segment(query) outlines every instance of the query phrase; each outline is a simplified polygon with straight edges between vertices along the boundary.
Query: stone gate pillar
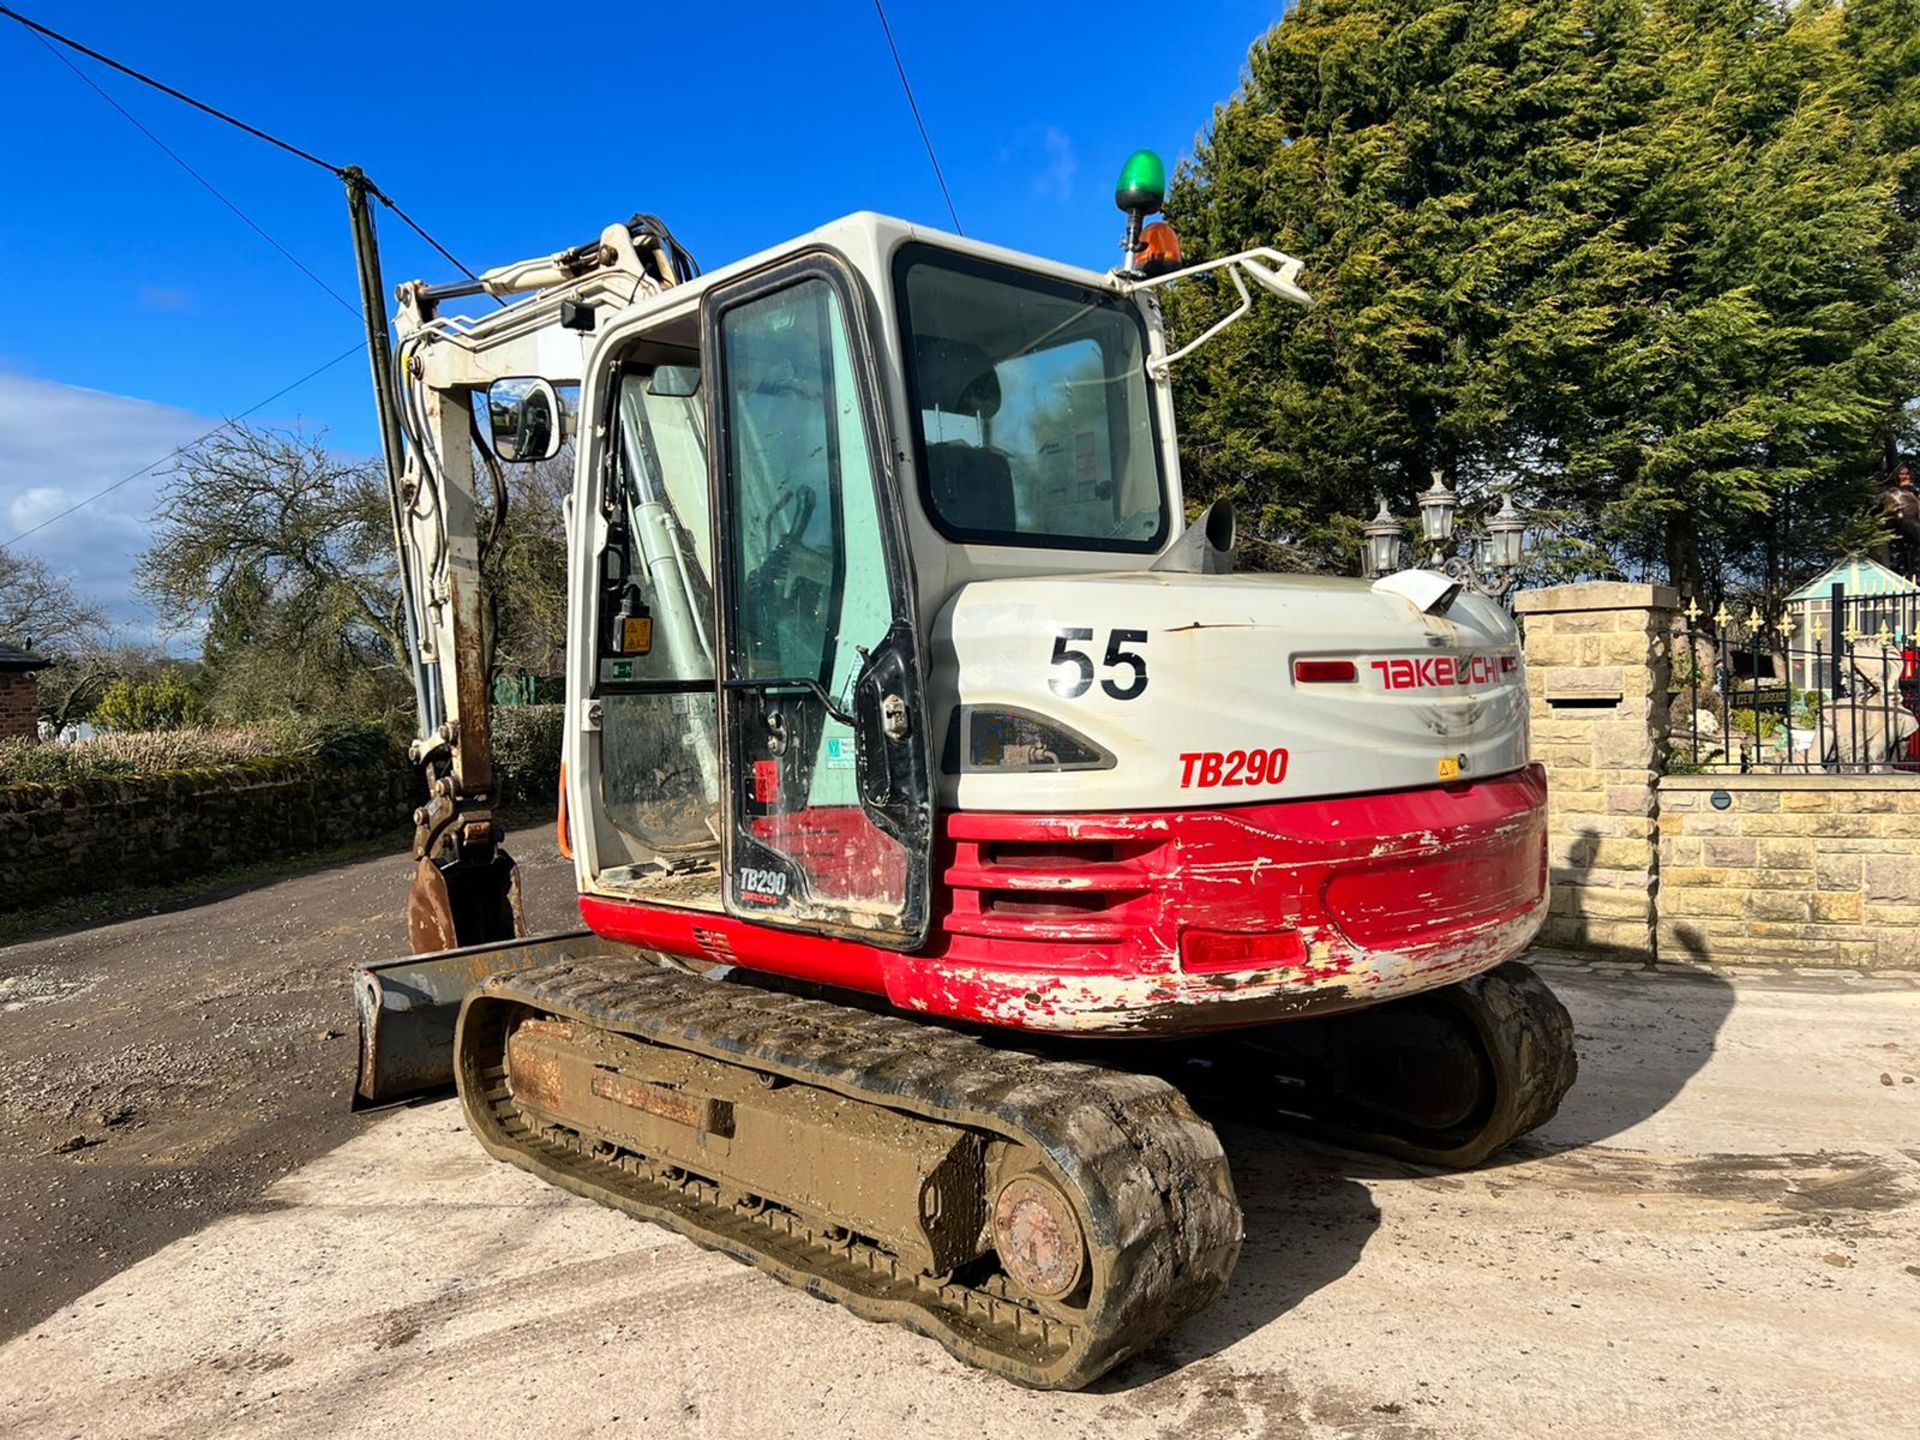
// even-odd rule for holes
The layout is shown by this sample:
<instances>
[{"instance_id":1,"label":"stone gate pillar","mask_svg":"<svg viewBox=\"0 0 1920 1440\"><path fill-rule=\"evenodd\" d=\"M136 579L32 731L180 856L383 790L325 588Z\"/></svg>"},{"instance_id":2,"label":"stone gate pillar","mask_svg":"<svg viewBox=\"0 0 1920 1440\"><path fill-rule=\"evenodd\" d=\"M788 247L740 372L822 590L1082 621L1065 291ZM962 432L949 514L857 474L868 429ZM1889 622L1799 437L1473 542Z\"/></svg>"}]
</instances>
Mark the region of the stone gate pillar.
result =
<instances>
[{"instance_id":1,"label":"stone gate pillar","mask_svg":"<svg viewBox=\"0 0 1920 1440\"><path fill-rule=\"evenodd\" d=\"M1590 582L1520 592L1514 606L1524 628L1533 756L1547 767L1549 786L1548 831L1551 909L1541 940L1548 944L1607 951L1650 961L1655 957L1658 854L1657 782L1666 744L1671 625L1679 600L1670 587L1612 582Z\"/></svg>"}]
</instances>

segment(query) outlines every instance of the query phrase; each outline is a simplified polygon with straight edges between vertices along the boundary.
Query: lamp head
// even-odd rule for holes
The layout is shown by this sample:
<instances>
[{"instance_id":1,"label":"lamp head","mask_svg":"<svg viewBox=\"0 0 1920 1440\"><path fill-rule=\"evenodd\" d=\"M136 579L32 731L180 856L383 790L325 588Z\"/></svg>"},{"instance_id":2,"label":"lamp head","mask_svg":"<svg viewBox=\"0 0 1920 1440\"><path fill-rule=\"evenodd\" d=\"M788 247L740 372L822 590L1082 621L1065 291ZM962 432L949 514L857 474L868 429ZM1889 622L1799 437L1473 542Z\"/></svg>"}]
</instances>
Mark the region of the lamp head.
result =
<instances>
[{"instance_id":1,"label":"lamp head","mask_svg":"<svg viewBox=\"0 0 1920 1440\"><path fill-rule=\"evenodd\" d=\"M1145 216L1160 211L1164 203L1166 182L1164 162L1156 152L1144 149L1133 152L1124 164L1116 186L1115 198L1117 207L1124 212Z\"/></svg>"},{"instance_id":2,"label":"lamp head","mask_svg":"<svg viewBox=\"0 0 1920 1440\"><path fill-rule=\"evenodd\" d=\"M1436 547L1445 545L1452 535L1458 500L1457 494L1446 485L1442 472L1436 469L1432 474L1433 484L1419 499L1423 529L1427 540Z\"/></svg>"},{"instance_id":3,"label":"lamp head","mask_svg":"<svg viewBox=\"0 0 1920 1440\"><path fill-rule=\"evenodd\" d=\"M1498 570L1509 572L1518 570L1525 560L1527 521L1515 508L1509 493L1498 513L1487 522L1491 565Z\"/></svg>"},{"instance_id":4,"label":"lamp head","mask_svg":"<svg viewBox=\"0 0 1920 1440\"><path fill-rule=\"evenodd\" d=\"M1362 552L1364 578L1373 579L1394 572L1399 566L1403 534L1401 523L1391 512L1383 496L1376 516L1363 527L1364 542Z\"/></svg>"}]
</instances>

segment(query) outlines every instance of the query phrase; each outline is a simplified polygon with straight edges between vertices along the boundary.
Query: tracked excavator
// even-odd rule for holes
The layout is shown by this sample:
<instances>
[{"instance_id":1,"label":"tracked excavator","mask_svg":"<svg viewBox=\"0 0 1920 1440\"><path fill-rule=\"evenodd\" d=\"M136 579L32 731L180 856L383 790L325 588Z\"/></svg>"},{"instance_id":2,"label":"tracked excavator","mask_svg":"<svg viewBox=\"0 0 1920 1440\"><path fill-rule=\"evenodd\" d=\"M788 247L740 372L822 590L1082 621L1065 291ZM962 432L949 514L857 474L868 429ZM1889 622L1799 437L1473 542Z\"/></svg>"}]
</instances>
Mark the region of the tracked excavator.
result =
<instances>
[{"instance_id":1,"label":"tracked excavator","mask_svg":"<svg viewBox=\"0 0 1920 1440\"><path fill-rule=\"evenodd\" d=\"M1553 1114L1576 1069L1568 1014L1519 957L1540 926L1546 898L1545 778L1529 760L1526 687L1514 625L1499 605L1425 569L1368 581L1233 570L1233 518L1218 504L1186 523L1170 369L1257 302L1309 304L1299 259L1268 249L1181 265L1150 154L1128 162L1124 263L1102 274L863 213L705 274L659 219L640 215L575 248L447 285L403 284L393 335L373 335L429 799L417 816L410 957L359 971L361 1106L453 1085L484 1149L557 1185L678 1231L868 1318L909 1326L971 1363L1030 1387L1079 1388L1219 1299L1243 1234L1228 1162L1206 1113L1309 1126L1339 1142L1438 1166L1474 1166ZM584 929L524 936L514 866L503 848L489 735L491 615L481 571L508 464L573 455L561 846L572 861ZM1184 349L1169 350L1158 294L1197 281L1240 301ZM355 209L369 313L384 307L365 203ZM447 312L450 300L488 294L508 303L475 319Z\"/></svg>"}]
</instances>

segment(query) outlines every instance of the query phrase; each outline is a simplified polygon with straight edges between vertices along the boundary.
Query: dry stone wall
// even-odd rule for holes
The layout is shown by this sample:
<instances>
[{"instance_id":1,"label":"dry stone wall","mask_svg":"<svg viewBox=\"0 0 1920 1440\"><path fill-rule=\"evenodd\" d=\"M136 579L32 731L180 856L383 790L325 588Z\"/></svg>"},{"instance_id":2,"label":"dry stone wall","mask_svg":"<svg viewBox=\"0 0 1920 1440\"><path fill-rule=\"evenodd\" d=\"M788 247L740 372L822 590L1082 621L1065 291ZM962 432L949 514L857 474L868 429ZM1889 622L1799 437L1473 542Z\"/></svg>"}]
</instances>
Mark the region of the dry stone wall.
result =
<instances>
[{"instance_id":1,"label":"dry stone wall","mask_svg":"<svg viewBox=\"0 0 1920 1440\"><path fill-rule=\"evenodd\" d=\"M336 846L356 839L407 835L420 781L410 766L399 759L343 767L312 758L265 760L121 779L92 779L61 785L28 784L0 787L0 911L107 888L169 883L229 866Z\"/></svg>"},{"instance_id":2,"label":"dry stone wall","mask_svg":"<svg viewBox=\"0 0 1920 1440\"><path fill-rule=\"evenodd\" d=\"M1920 969L1920 776L1734 775L1670 775L1661 780L1659 954L1664 959L1862 969Z\"/></svg>"}]
</instances>

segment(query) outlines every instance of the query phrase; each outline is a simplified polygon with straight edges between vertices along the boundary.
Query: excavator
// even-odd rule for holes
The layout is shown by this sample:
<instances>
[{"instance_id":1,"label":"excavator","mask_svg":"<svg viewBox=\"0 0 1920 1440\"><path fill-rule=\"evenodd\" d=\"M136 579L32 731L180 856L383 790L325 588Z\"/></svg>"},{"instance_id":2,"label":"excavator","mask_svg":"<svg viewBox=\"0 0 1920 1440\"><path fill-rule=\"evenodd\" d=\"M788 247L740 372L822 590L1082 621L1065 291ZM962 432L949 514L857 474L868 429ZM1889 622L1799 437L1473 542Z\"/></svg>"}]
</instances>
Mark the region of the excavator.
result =
<instances>
[{"instance_id":1,"label":"excavator","mask_svg":"<svg viewBox=\"0 0 1920 1440\"><path fill-rule=\"evenodd\" d=\"M360 1107L455 1087L473 1135L497 1159L743 1260L867 1319L905 1325L973 1365L1032 1388L1082 1388L1225 1293L1242 1240L1242 1214L1211 1114L1289 1125L1427 1166L1475 1166L1551 1116L1576 1074L1568 1013L1520 957L1546 910L1545 775L1529 758L1527 689L1515 627L1502 607L1432 569L1367 580L1237 570L1229 506L1186 512L1172 368L1260 300L1309 305L1300 259L1269 248L1187 262L1159 210L1165 170L1143 151L1122 172L1123 264L1103 274L863 212L705 274L660 219L642 214L579 246L447 284L404 283L390 337L365 197L354 208L421 732L412 752L426 779L408 920L413 955L357 971ZM488 740L492 613L481 567L506 494L501 467L572 459L560 845L574 867L582 929L525 936ZM1171 350L1159 294L1189 282L1215 285L1227 314ZM478 318L448 312L453 299L502 301Z\"/></svg>"}]
</instances>

